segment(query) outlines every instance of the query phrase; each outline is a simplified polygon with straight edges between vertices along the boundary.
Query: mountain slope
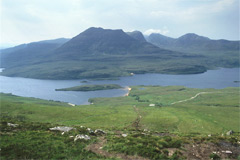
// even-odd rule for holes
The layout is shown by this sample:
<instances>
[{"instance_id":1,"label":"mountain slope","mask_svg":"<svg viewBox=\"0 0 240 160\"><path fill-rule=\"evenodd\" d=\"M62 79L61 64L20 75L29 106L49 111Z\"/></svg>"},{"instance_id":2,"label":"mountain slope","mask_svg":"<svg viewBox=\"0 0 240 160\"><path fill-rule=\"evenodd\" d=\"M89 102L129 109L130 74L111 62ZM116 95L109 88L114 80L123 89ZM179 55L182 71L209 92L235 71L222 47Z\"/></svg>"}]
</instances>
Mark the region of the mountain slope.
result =
<instances>
[{"instance_id":1,"label":"mountain slope","mask_svg":"<svg viewBox=\"0 0 240 160\"><path fill-rule=\"evenodd\" d=\"M18 66L25 65L31 63L35 63L33 62L38 61L38 58L40 58L44 56L48 56L49 52L50 52L62 45L64 43L68 41L70 39L60 38L59 39L49 40L34 42L27 44L18 45L18 46L1 50L1 67L4 68Z\"/></svg>"},{"instance_id":2,"label":"mountain slope","mask_svg":"<svg viewBox=\"0 0 240 160\"><path fill-rule=\"evenodd\" d=\"M126 32L127 34L137 40L144 42L146 42L146 40L143 35L140 31L134 31L132 32Z\"/></svg>"},{"instance_id":3,"label":"mountain slope","mask_svg":"<svg viewBox=\"0 0 240 160\"><path fill-rule=\"evenodd\" d=\"M148 42L149 42L162 48L173 50L176 50L185 52L189 52L193 53L194 52L201 53L201 51L227 51L238 51L239 49L239 41L218 40L212 40L206 37L200 36L196 34L193 33L189 33L182 36L178 38L171 38L160 34L154 33L147 38Z\"/></svg>"},{"instance_id":4,"label":"mountain slope","mask_svg":"<svg viewBox=\"0 0 240 160\"><path fill-rule=\"evenodd\" d=\"M239 67L240 60L239 59L239 41L217 40L212 40L206 37L200 36L193 33L188 33L176 39L164 36L160 34L152 34L147 38L148 42L149 42L161 48L188 53L191 55L200 55L205 57L208 59L207 66L216 67Z\"/></svg>"},{"instance_id":5,"label":"mountain slope","mask_svg":"<svg viewBox=\"0 0 240 160\"><path fill-rule=\"evenodd\" d=\"M86 78L91 79L105 79L114 78L131 75L131 73L157 73L180 74L191 74L204 72L208 69L219 67L230 67L238 65L238 58L232 58L232 61L223 61L219 57L215 58L210 58L206 55L200 54L185 53L181 52L162 49L150 43L142 40L142 34L138 32L130 33L130 35L120 30L114 30L92 27L83 32L64 43L52 43L55 41L47 41L28 44L17 49L16 48L11 51L2 53L1 61L2 60L1 66L6 69L0 74L7 76L13 76L43 79L82 79ZM166 38L169 44L174 39ZM185 37L181 39L189 40L189 36ZM193 34L190 40L196 39Z\"/></svg>"},{"instance_id":6,"label":"mountain slope","mask_svg":"<svg viewBox=\"0 0 240 160\"><path fill-rule=\"evenodd\" d=\"M67 42L57 49L56 50L54 55L57 55L59 59L59 57L70 58L74 57L78 59L82 59L82 56L105 55L116 55L139 54L144 54L157 53L161 52L161 49L147 42L140 41L131 37L121 30L113 30L100 28L96 28L92 27L81 33Z\"/></svg>"}]
</instances>

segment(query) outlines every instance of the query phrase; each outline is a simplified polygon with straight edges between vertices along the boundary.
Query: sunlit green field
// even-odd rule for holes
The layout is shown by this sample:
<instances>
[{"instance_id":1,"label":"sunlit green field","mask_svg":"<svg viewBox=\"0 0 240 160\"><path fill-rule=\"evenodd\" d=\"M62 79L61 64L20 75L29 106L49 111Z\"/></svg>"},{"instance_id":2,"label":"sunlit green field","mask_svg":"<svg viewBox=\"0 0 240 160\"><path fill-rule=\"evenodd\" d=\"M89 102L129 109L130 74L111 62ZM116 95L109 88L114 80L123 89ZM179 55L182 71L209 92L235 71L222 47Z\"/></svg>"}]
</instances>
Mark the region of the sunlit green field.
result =
<instances>
[{"instance_id":1,"label":"sunlit green field","mask_svg":"<svg viewBox=\"0 0 240 160\"><path fill-rule=\"evenodd\" d=\"M128 96L109 98L96 98L90 99L91 105L86 105L72 106L66 103L42 100L34 98L29 98L16 96L9 94L0 93L1 101L1 110L0 137L1 135L0 151L1 159L140 159L144 158L155 159L195 159L197 153L204 159L218 159L219 157L225 159L233 159L240 158L239 146L240 118L239 95L239 88L211 89L197 89L187 88L180 86L170 86L166 87L154 86L132 86ZM75 129L66 133L49 131L49 128L60 125L75 127ZM80 134L86 134L92 138L89 140L79 140L75 142L72 137ZM103 135L92 135L87 128L104 130L107 133ZM216 150L222 150L230 149L233 154L213 153ZM18 124L18 127L10 127L8 123ZM233 135L227 135L226 133L233 129ZM222 145L223 142L232 147L228 148ZM128 137L122 137L123 133ZM192 146L198 146L195 150Z\"/></svg>"},{"instance_id":2,"label":"sunlit green field","mask_svg":"<svg viewBox=\"0 0 240 160\"><path fill-rule=\"evenodd\" d=\"M94 103L90 105L83 105L72 107L65 103L56 102L30 98L19 97L5 94L1 94L1 116L10 116L29 121L40 122L49 122L54 124L73 125L80 125L97 128L116 129L130 129L135 127L132 125L136 119L141 115L139 126L142 129L146 129L154 131L165 131L177 133L198 133L202 134L215 133L223 133L229 130L240 131L239 125L240 127L239 88L213 89L195 89L178 86L161 87L157 86L133 86L129 96L113 98L96 98L89 100ZM136 111L133 106L135 106L138 110L138 114ZM156 106L148 106L153 103ZM196 96L195 98L191 99L189 98ZM202 93L197 96L198 93Z\"/></svg>"}]
</instances>

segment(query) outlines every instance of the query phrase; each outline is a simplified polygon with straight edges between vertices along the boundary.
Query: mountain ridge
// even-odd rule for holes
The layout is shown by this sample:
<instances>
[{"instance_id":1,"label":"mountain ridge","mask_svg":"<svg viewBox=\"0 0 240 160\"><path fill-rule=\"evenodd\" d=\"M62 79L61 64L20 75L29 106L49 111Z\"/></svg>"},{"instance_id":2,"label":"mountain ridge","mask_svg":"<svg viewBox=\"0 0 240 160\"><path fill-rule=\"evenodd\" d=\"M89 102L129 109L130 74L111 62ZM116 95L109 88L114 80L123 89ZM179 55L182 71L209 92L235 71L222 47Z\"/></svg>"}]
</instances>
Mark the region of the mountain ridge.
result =
<instances>
[{"instance_id":1,"label":"mountain ridge","mask_svg":"<svg viewBox=\"0 0 240 160\"><path fill-rule=\"evenodd\" d=\"M198 53L184 52L180 49L175 50L170 48L166 48L167 45L171 44L174 39L162 36L164 39L165 47L160 48L155 44L143 40L143 36L141 32L124 33L121 29L115 30L91 27L69 40L52 43L55 42L50 40L37 42L28 44L8 52L6 50L1 53L1 67L6 69L0 74L2 75L16 77L22 77L42 79L101 79L116 78L122 76L128 76L132 73L138 74L147 73L187 74L203 73L208 69L213 69L216 67L235 67L239 65L239 61L238 54L234 53L228 53L231 48L225 53L209 55L201 52L200 49ZM199 38L194 34L190 34L191 37L181 37L184 39L195 39L199 42ZM226 48L228 41L220 41L219 46ZM204 41L206 39L201 37L200 39Z\"/></svg>"},{"instance_id":2,"label":"mountain ridge","mask_svg":"<svg viewBox=\"0 0 240 160\"><path fill-rule=\"evenodd\" d=\"M150 35L149 35L147 39L148 41L149 42L161 48L172 50L176 50L184 52L193 52L194 48L196 50L200 50L204 51L209 50L219 51L226 50L232 50L236 51L239 50L239 43L240 41L232 41L223 39L215 40L208 38L209 37L200 36L194 33L188 33L177 38L173 38L159 34L160 33L154 33Z\"/></svg>"}]
</instances>

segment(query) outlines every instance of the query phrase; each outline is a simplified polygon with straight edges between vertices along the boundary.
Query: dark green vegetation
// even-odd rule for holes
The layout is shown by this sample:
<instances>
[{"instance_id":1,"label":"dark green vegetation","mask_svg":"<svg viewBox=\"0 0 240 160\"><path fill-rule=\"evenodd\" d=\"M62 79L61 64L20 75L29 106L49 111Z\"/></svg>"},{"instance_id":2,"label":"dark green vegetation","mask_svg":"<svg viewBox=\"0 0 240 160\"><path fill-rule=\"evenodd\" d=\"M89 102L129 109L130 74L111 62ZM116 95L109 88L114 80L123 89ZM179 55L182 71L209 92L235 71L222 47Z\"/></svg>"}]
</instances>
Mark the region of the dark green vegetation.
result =
<instances>
[{"instance_id":1,"label":"dark green vegetation","mask_svg":"<svg viewBox=\"0 0 240 160\"><path fill-rule=\"evenodd\" d=\"M151 159L196 159L200 157L203 159L215 158L220 157L224 159L235 159L239 156L240 128L239 116L240 112L239 107L239 88L213 89L199 89L187 88L180 86L161 87L157 86L132 86L129 96L110 98L97 98L91 99L92 105L77 106L73 107L65 103L29 98L20 97L7 94L1 94L1 142L0 146L1 150L1 159L102 159L115 157L119 157L123 159L143 159L143 157ZM62 125L71 126L77 129L63 134L57 131L50 131L49 128ZM75 142L70 136L75 136L78 134L90 135L91 140L79 140ZM89 127L93 129L103 129L107 134L102 135L92 134L86 130ZM8 126L7 123L18 124L16 127ZM233 130L233 134L225 135L229 130ZM231 155L221 151L232 151ZM149 104L156 104L151 108Z\"/></svg>"},{"instance_id":2,"label":"dark green vegetation","mask_svg":"<svg viewBox=\"0 0 240 160\"><path fill-rule=\"evenodd\" d=\"M152 159L158 159L156 160L163 159L179 159L183 157L181 153L176 151L173 155L169 156L169 151L166 149L171 148L177 148L177 149L181 148L182 143L184 143L180 140L184 138L179 138L167 136L157 136L151 133L143 132L144 133L138 132L134 132L136 133L131 133L125 137L126 138L114 136L116 135L108 136L107 139L108 143L107 144L104 148L105 150L119 152L124 153L128 155L136 155Z\"/></svg>"},{"instance_id":3,"label":"dark green vegetation","mask_svg":"<svg viewBox=\"0 0 240 160\"><path fill-rule=\"evenodd\" d=\"M33 123L25 121L20 121L15 118L6 117L2 117L0 126L1 131L0 136L1 134L1 141L0 145L1 149L0 154L2 160L7 159L5 160L14 159L104 159L103 157L92 152L85 150L85 147L96 140L96 137L88 141L84 140L78 140L74 142L73 138L68 137L72 135L74 136L78 134L90 134L78 126L75 130L71 131L62 135L61 132L50 132L48 128L55 127L51 124L47 123ZM16 127L9 126L7 125L9 122L18 124L18 126Z\"/></svg>"},{"instance_id":4,"label":"dark green vegetation","mask_svg":"<svg viewBox=\"0 0 240 160\"><path fill-rule=\"evenodd\" d=\"M68 88L58 89L54 89L57 91L92 91L103 90L116 89L123 88L119 85L115 84L104 84L102 85L85 85L77 86Z\"/></svg>"},{"instance_id":5,"label":"dark green vegetation","mask_svg":"<svg viewBox=\"0 0 240 160\"><path fill-rule=\"evenodd\" d=\"M8 49L1 51L1 67L6 69L0 74L7 76L27 77L41 79L101 79L116 78L122 76L128 76L132 73L138 74L145 73L157 73L180 74L191 74L204 72L208 69L213 69L217 67L238 67L239 65L238 49L234 42L228 41L222 41L218 45L222 50L214 48L208 49L207 51L200 48L195 48L186 53L181 52L184 50L178 50L173 48L174 51L163 49L145 41L141 33L136 31L130 33L126 33L121 30L113 30L98 28L90 28L65 43L63 41L51 43L41 42L33 43ZM184 41L183 48L189 48L190 43L192 43L192 39Z\"/></svg>"}]
</instances>

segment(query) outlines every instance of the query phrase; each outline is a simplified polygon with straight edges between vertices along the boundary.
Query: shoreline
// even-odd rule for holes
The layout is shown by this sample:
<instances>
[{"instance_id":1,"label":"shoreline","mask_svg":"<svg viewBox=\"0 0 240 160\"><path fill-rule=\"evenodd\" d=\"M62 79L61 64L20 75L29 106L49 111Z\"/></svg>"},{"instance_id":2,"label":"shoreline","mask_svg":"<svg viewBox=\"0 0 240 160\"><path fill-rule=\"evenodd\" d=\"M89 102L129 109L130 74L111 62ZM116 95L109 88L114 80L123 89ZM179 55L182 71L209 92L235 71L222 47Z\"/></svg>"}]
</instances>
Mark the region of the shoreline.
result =
<instances>
[{"instance_id":1,"label":"shoreline","mask_svg":"<svg viewBox=\"0 0 240 160\"><path fill-rule=\"evenodd\" d=\"M124 90L128 90L129 91L125 94L124 95L124 96L128 96L132 88L131 88L128 86L124 88Z\"/></svg>"}]
</instances>

